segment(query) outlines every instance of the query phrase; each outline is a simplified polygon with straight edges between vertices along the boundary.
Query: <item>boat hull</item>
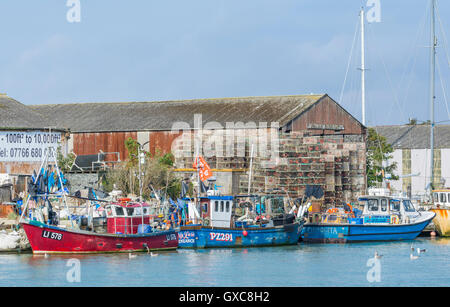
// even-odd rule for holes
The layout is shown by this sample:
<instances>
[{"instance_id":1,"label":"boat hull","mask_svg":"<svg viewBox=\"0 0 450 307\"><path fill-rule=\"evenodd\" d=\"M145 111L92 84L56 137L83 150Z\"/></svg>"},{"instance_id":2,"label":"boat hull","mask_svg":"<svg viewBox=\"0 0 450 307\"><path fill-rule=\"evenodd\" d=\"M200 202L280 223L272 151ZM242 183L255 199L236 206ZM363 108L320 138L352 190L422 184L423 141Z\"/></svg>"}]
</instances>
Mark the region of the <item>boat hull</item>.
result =
<instances>
[{"instance_id":1,"label":"boat hull","mask_svg":"<svg viewBox=\"0 0 450 307\"><path fill-rule=\"evenodd\" d=\"M254 228L250 227L244 229L240 228L222 228L203 226L185 226L181 227L178 233L179 241L179 248L224 248L247 247L278 246L277 245L296 245L301 235L302 224L298 223L291 224L267 228L263 227Z\"/></svg>"},{"instance_id":2,"label":"boat hull","mask_svg":"<svg viewBox=\"0 0 450 307\"><path fill-rule=\"evenodd\" d=\"M315 243L348 243L355 242L378 241L412 240L416 238L431 221L434 217L434 213L428 217L416 223L406 224L384 225L376 224L378 225L368 224L361 225L349 224L333 224L311 223L305 224L302 233L302 239L304 242Z\"/></svg>"},{"instance_id":3,"label":"boat hull","mask_svg":"<svg viewBox=\"0 0 450 307\"><path fill-rule=\"evenodd\" d=\"M84 231L71 230L50 226L31 223L21 223L24 229L30 243L33 253L37 254L42 253L111 253L130 252L168 250L173 250L177 248L178 244L178 240L177 233L173 230L145 234L131 235L109 234L102 234Z\"/></svg>"},{"instance_id":4,"label":"boat hull","mask_svg":"<svg viewBox=\"0 0 450 307\"><path fill-rule=\"evenodd\" d=\"M433 222L439 235L445 237L449 237L450 235L450 219L449 217L450 213L450 209L431 209L430 211L436 213L436 217L434 218Z\"/></svg>"}]
</instances>

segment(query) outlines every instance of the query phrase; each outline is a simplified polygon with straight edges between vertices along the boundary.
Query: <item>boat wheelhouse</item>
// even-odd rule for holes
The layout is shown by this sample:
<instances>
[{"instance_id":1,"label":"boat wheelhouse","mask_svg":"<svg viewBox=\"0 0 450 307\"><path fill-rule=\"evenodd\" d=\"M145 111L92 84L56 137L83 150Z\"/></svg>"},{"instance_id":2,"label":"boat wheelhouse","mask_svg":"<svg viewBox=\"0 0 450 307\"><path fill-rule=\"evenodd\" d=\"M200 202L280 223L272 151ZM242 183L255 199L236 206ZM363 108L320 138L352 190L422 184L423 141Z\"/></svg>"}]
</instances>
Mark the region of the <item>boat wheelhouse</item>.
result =
<instances>
[{"instance_id":1,"label":"boat wheelhouse","mask_svg":"<svg viewBox=\"0 0 450 307\"><path fill-rule=\"evenodd\" d=\"M302 223L296 222L294 218L278 219L274 225L274 221L262 215L263 212L257 210L258 206L253 204L249 201L242 200L248 197L242 197L211 195L212 196L201 197L198 205L194 202L188 201L187 205L188 211L188 218L178 232L180 248L205 248L228 247L249 247L282 245L297 244L300 234ZM242 215L237 215L238 211Z\"/></svg>"},{"instance_id":2,"label":"boat wheelhouse","mask_svg":"<svg viewBox=\"0 0 450 307\"><path fill-rule=\"evenodd\" d=\"M443 189L437 190L432 191L433 203L433 207L429 210L436 214L436 216L433 220L436 230L440 236L449 237L450 235L450 189Z\"/></svg>"}]
</instances>

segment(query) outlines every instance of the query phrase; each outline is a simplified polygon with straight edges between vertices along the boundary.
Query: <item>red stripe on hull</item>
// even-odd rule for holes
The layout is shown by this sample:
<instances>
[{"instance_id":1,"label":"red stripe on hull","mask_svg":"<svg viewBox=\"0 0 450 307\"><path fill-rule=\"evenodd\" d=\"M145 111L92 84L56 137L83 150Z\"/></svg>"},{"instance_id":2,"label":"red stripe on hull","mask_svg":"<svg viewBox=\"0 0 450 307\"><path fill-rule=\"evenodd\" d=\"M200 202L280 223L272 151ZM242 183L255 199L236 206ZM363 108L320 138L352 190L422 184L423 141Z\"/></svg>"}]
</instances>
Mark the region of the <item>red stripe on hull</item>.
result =
<instances>
[{"instance_id":1,"label":"red stripe on hull","mask_svg":"<svg viewBox=\"0 0 450 307\"><path fill-rule=\"evenodd\" d=\"M178 248L178 234L174 231L167 231L138 235L123 235L88 233L83 231L67 230L59 228L32 225L27 223L22 224L34 253L99 253L122 252L131 252L153 250L172 250Z\"/></svg>"}]
</instances>

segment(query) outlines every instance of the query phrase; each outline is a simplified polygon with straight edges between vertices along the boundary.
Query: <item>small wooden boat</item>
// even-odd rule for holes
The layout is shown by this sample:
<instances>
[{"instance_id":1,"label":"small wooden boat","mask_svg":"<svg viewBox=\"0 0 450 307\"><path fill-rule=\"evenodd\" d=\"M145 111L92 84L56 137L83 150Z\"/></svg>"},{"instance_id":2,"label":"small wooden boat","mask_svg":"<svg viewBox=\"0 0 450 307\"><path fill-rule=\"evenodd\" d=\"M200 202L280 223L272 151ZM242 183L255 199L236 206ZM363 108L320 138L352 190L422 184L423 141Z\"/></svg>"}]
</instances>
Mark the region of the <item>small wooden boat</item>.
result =
<instances>
[{"instance_id":1,"label":"small wooden boat","mask_svg":"<svg viewBox=\"0 0 450 307\"><path fill-rule=\"evenodd\" d=\"M308 220L305 224L302 233L302 240L305 242L328 243L339 243L373 241L382 241L411 240L416 238L431 221L435 217L435 213L431 212L417 212L409 199L403 198L397 198L389 196L364 196L359 198L359 203L363 210L354 209L349 206L346 208L330 208L326 212L308 213Z\"/></svg>"},{"instance_id":2,"label":"small wooden boat","mask_svg":"<svg viewBox=\"0 0 450 307\"><path fill-rule=\"evenodd\" d=\"M299 239L303 223L295 221L295 215L285 215L278 219L271 219L261 215L257 215L255 220L243 216L239 219L234 214L237 204L236 199L232 196L210 196L202 197L199 206L192 202L188 203L190 221L202 221L198 224L182 225L178 231L179 245L180 248L213 248L236 247L255 247L285 245L296 245Z\"/></svg>"}]
</instances>

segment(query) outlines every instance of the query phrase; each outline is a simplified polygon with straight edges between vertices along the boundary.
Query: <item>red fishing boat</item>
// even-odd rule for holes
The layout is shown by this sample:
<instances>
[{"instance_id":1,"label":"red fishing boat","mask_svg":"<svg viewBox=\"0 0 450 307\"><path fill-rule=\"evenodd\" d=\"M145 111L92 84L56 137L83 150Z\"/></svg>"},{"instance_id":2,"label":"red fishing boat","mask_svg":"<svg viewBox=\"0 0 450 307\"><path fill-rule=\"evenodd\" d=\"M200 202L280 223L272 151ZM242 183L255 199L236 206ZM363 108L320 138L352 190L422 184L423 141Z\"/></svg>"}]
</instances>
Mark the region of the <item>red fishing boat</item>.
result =
<instances>
[{"instance_id":1,"label":"red fishing boat","mask_svg":"<svg viewBox=\"0 0 450 307\"><path fill-rule=\"evenodd\" d=\"M143 203L118 202L106 205L104 208L107 216L94 218L88 223L80 225L86 229L69 229L45 224L39 221L30 220L22 223L24 229L30 243L33 253L95 253L152 251L173 250L177 248L178 244L178 236L175 230L152 230L149 224L154 221L155 215L150 214L150 205Z\"/></svg>"}]
</instances>

